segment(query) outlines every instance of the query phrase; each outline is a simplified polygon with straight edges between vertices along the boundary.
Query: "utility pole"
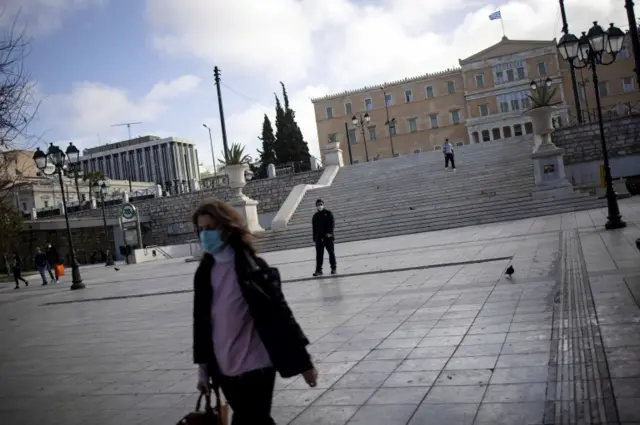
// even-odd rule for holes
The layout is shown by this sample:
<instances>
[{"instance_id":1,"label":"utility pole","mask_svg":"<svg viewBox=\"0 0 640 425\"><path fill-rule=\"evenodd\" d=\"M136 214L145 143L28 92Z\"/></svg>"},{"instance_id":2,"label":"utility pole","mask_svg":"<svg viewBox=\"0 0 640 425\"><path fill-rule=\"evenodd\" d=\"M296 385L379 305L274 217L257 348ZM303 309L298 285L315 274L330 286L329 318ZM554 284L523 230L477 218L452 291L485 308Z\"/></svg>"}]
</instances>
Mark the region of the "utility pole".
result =
<instances>
[{"instance_id":1,"label":"utility pole","mask_svg":"<svg viewBox=\"0 0 640 425\"><path fill-rule=\"evenodd\" d=\"M634 2L631 0L625 0L625 7L627 10L627 14L629 25L629 37L631 38L635 67L634 71L638 82L638 88L640 91L640 39L639 39L637 23L634 10Z\"/></svg>"},{"instance_id":2,"label":"utility pole","mask_svg":"<svg viewBox=\"0 0 640 425\"><path fill-rule=\"evenodd\" d=\"M217 91L218 104L219 108L220 120L222 133L223 143L224 148L225 160L227 160L229 156L229 152L227 138L225 121L222 98L221 94L220 79L221 74L219 69L216 65L214 68L214 79Z\"/></svg>"},{"instance_id":3,"label":"utility pole","mask_svg":"<svg viewBox=\"0 0 640 425\"><path fill-rule=\"evenodd\" d=\"M141 122L131 122L127 123L124 123L112 125L111 127L115 127L126 126L128 130L128 140L131 140L131 126L134 125L138 125L143 123Z\"/></svg>"},{"instance_id":4,"label":"utility pole","mask_svg":"<svg viewBox=\"0 0 640 425\"><path fill-rule=\"evenodd\" d=\"M203 128L204 127L208 130L210 142L210 147L212 155L213 164L214 172L214 186L217 179L217 171L215 155L213 146L211 129L207 124L203 124Z\"/></svg>"},{"instance_id":5,"label":"utility pole","mask_svg":"<svg viewBox=\"0 0 640 425\"><path fill-rule=\"evenodd\" d=\"M576 110L578 123L583 123L582 113L581 108L576 76L575 69L573 62L569 62L571 80L572 84L572 88L574 95L574 101L576 106ZM562 31L565 35L569 33L564 2L564 0L559 0L560 7L562 20L563 24Z\"/></svg>"}]
</instances>

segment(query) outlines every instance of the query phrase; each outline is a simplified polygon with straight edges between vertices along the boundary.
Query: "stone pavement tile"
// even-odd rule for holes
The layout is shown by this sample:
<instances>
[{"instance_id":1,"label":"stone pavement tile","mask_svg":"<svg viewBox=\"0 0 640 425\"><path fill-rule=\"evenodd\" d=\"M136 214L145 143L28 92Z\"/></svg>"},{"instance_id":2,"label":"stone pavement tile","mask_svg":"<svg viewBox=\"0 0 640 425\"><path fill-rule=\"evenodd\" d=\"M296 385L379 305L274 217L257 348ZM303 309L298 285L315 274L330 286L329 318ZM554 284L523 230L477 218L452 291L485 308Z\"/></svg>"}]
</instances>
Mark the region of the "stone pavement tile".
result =
<instances>
[{"instance_id":1,"label":"stone pavement tile","mask_svg":"<svg viewBox=\"0 0 640 425\"><path fill-rule=\"evenodd\" d=\"M283 406L304 407L309 405L325 393L325 389L309 389L305 390L283 390L274 392L273 405L276 406Z\"/></svg>"},{"instance_id":2,"label":"stone pavement tile","mask_svg":"<svg viewBox=\"0 0 640 425\"><path fill-rule=\"evenodd\" d=\"M370 352L370 350L355 350L351 351L338 351L334 352L325 358L323 362L327 363L336 362L342 362L359 361L366 357Z\"/></svg>"},{"instance_id":3,"label":"stone pavement tile","mask_svg":"<svg viewBox=\"0 0 640 425\"><path fill-rule=\"evenodd\" d=\"M399 359L401 360L407 358L412 352L412 348L393 348L391 349L375 349L370 351L368 355L364 359L365 361L384 360L394 360Z\"/></svg>"},{"instance_id":4,"label":"stone pavement tile","mask_svg":"<svg viewBox=\"0 0 640 425\"><path fill-rule=\"evenodd\" d=\"M527 382L529 383L517 384L490 384L487 389L483 403L501 403L524 402L530 402L545 401L547 383L539 383Z\"/></svg>"},{"instance_id":5,"label":"stone pavement tile","mask_svg":"<svg viewBox=\"0 0 640 425\"><path fill-rule=\"evenodd\" d=\"M439 371L443 369L449 358L423 358L419 359L407 359L402 362L395 371L401 372L422 371Z\"/></svg>"},{"instance_id":6,"label":"stone pavement tile","mask_svg":"<svg viewBox=\"0 0 640 425\"><path fill-rule=\"evenodd\" d=\"M368 405L362 406L348 422L349 425L406 425L416 409L415 405L398 404L396 405Z\"/></svg>"},{"instance_id":7,"label":"stone pavement tile","mask_svg":"<svg viewBox=\"0 0 640 425\"><path fill-rule=\"evenodd\" d=\"M424 338L419 342L418 347L431 347L448 346L452 346L459 345L463 338L462 334L455 336L444 336L432 337L428 336Z\"/></svg>"},{"instance_id":8,"label":"stone pavement tile","mask_svg":"<svg viewBox=\"0 0 640 425\"><path fill-rule=\"evenodd\" d=\"M445 370L454 370L493 369L495 366L499 355L487 356L463 357L457 357L454 355L450 360L445 367Z\"/></svg>"},{"instance_id":9,"label":"stone pavement tile","mask_svg":"<svg viewBox=\"0 0 640 425\"><path fill-rule=\"evenodd\" d=\"M441 425L445 424L466 425L472 425L478 409L478 404L437 404L425 403L420 405L408 425Z\"/></svg>"},{"instance_id":10,"label":"stone pavement tile","mask_svg":"<svg viewBox=\"0 0 640 425\"><path fill-rule=\"evenodd\" d=\"M465 335L469 331L469 326L462 326L460 327L434 328L430 330L427 336L430 337L457 336Z\"/></svg>"},{"instance_id":11,"label":"stone pavement tile","mask_svg":"<svg viewBox=\"0 0 640 425\"><path fill-rule=\"evenodd\" d=\"M505 333L483 333L485 334L466 335L462 341L461 346L473 345L494 344L501 344L505 341L507 334Z\"/></svg>"},{"instance_id":12,"label":"stone pavement tile","mask_svg":"<svg viewBox=\"0 0 640 425\"><path fill-rule=\"evenodd\" d=\"M345 425L358 409L358 406L311 406L305 410L295 419L289 424L293 425Z\"/></svg>"},{"instance_id":13,"label":"stone pavement tile","mask_svg":"<svg viewBox=\"0 0 640 425\"><path fill-rule=\"evenodd\" d=\"M370 350L378 347L381 348L385 348L383 339L369 339L355 340L351 340L346 342L339 346L338 351L349 351Z\"/></svg>"},{"instance_id":14,"label":"stone pavement tile","mask_svg":"<svg viewBox=\"0 0 640 425\"><path fill-rule=\"evenodd\" d=\"M616 398L640 398L640 378L625 378L621 379L612 379L612 382Z\"/></svg>"},{"instance_id":15,"label":"stone pavement tile","mask_svg":"<svg viewBox=\"0 0 640 425\"><path fill-rule=\"evenodd\" d=\"M367 402L367 404L394 405L399 404L416 405L420 404L431 387L398 387L394 388L379 388Z\"/></svg>"},{"instance_id":16,"label":"stone pavement tile","mask_svg":"<svg viewBox=\"0 0 640 425\"><path fill-rule=\"evenodd\" d=\"M367 373L374 372L386 372L391 373L402 363L402 359L397 359L393 360L365 360L361 361L354 366L351 370L351 372Z\"/></svg>"},{"instance_id":17,"label":"stone pavement tile","mask_svg":"<svg viewBox=\"0 0 640 425\"><path fill-rule=\"evenodd\" d=\"M139 409L143 409L164 408L173 406L178 405L183 405L186 403L191 402L195 408L196 399L190 400L194 397L189 398L186 394L154 394L143 398L139 403L135 404L135 408Z\"/></svg>"},{"instance_id":18,"label":"stone pavement tile","mask_svg":"<svg viewBox=\"0 0 640 425\"><path fill-rule=\"evenodd\" d=\"M456 345L450 345L448 346L442 346L420 347L413 349L407 357L411 359L420 358L438 358L449 357L453 354L456 349Z\"/></svg>"},{"instance_id":19,"label":"stone pavement tile","mask_svg":"<svg viewBox=\"0 0 640 425\"><path fill-rule=\"evenodd\" d=\"M379 344L376 348L384 349L401 348L415 348L422 339L423 338L417 337L418 338L413 338L391 339L386 339Z\"/></svg>"},{"instance_id":20,"label":"stone pavement tile","mask_svg":"<svg viewBox=\"0 0 640 425\"><path fill-rule=\"evenodd\" d=\"M387 378L390 374L390 372L368 372L364 373L354 372L348 372L339 379L332 387L336 389L341 388L378 388Z\"/></svg>"},{"instance_id":21,"label":"stone pavement tile","mask_svg":"<svg viewBox=\"0 0 640 425\"><path fill-rule=\"evenodd\" d=\"M315 364L317 370L319 374L339 374L343 375L354 367L358 363L349 361L345 362L332 362L328 363L323 361Z\"/></svg>"},{"instance_id":22,"label":"stone pavement tile","mask_svg":"<svg viewBox=\"0 0 640 425\"><path fill-rule=\"evenodd\" d=\"M445 386L449 385L453 386L464 385L462 386L483 385L487 385L493 372L489 369L479 369L477 370L447 370L440 374L434 385L439 386Z\"/></svg>"},{"instance_id":23,"label":"stone pavement tile","mask_svg":"<svg viewBox=\"0 0 640 425\"><path fill-rule=\"evenodd\" d=\"M471 345L459 346L455 352L455 357L489 356L501 354L503 344L499 343L500 344L491 344Z\"/></svg>"},{"instance_id":24,"label":"stone pavement tile","mask_svg":"<svg viewBox=\"0 0 640 425\"><path fill-rule=\"evenodd\" d=\"M508 343L514 342L533 341L545 341L551 339L552 333L550 330L538 330L536 331L522 331L516 332L512 331L508 333L505 341Z\"/></svg>"},{"instance_id":25,"label":"stone pavement tile","mask_svg":"<svg viewBox=\"0 0 640 425\"><path fill-rule=\"evenodd\" d=\"M501 353L506 354L518 354L541 353L546 353L550 352L551 348L551 341L523 341L521 342L515 342L505 343Z\"/></svg>"},{"instance_id":26,"label":"stone pavement tile","mask_svg":"<svg viewBox=\"0 0 640 425\"><path fill-rule=\"evenodd\" d=\"M622 422L634 422L632 421L640 422L640 398L622 398L615 400L618 408L619 418Z\"/></svg>"},{"instance_id":27,"label":"stone pavement tile","mask_svg":"<svg viewBox=\"0 0 640 425\"><path fill-rule=\"evenodd\" d=\"M345 375L338 373L331 374L323 373L318 373L317 384L315 388L320 389L326 389L330 388ZM310 388L302 376L298 376L288 385L286 387L287 390L304 390Z\"/></svg>"},{"instance_id":28,"label":"stone pavement tile","mask_svg":"<svg viewBox=\"0 0 640 425\"><path fill-rule=\"evenodd\" d=\"M375 388L357 389L352 389L342 388L340 389L331 389L325 392L320 398L315 401L314 405L321 406L331 405L332 406L346 405L359 406L364 404L371 396L375 392Z\"/></svg>"},{"instance_id":29,"label":"stone pavement tile","mask_svg":"<svg viewBox=\"0 0 640 425\"><path fill-rule=\"evenodd\" d=\"M405 387L418 386L416 387L430 386L434 383L439 373L438 371L415 371L411 372L395 372L390 375L384 383L382 387Z\"/></svg>"},{"instance_id":30,"label":"stone pavement tile","mask_svg":"<svg viewBox=\"0 0 640 425\"><path fill-rule=\"evenodd\" d=\"M483 334L494 334L505 333L509 331L510 323L502 323L504 324L484 325L473 325L469 330L468 335Z\"/></svg>"},{"instance_id":31,"label":"stone pavement tile","mask_svg":"<svg viewBox=\"0 0 640 425\"><path fill-rule=\"evenodd\" d=\"M526 367L535 366L546 366L549 361L549 357L547 353L533 353L531 354L501 354L498 359L496 366L496 368Z\"/></svg>"},{"instance_id":32,"label":"stone pavement tile","mask_svg":"<svg viewBox=\"0 0 640 425\"><path fill-rule=\"evenodd\" d=\"M506 384L529 383L544 383L548 381L549 377L549 366L539 366L537 367L526 367L504 368L499 368L495 369L491 377L490 384Z\"/></svg>"},{"instance_id":33,"label":"stone pavement tile","mask_svg":"<svg viewBox=\"0 0 640 425\"><path fill-rule=\"evenodd\" d=\"M478 412L474 425L500 425L531 424L540 424L543 418L545 406L543 402L537 402L533 403L482 403Z\"/></svg>"},{"instance_id":34,"label":"stone pavement tile","mask_svg":"<svg viewBox=\"0 0 640 425\"><path fill-rule=\"evenodd\" d=\"M517 332L543 331L547 331L551 332L552 326L552 322L542 322L538 323L532 322L522 322L520 323L511 323L509 330L510 333Z\"/></svg>"},{"instance_id":35,"label":"stone pavement tile","mask_svg":"<svg viewBox=\"0 0 640 425\"><path fill-rule=\"evenodd\" d=\"M610 359L608 360L610 374L612 378L636 378L640 377L640 360L614 360Z\"/></svg>"},{"instance_id":36,"label":"stone pavement tile","mask_svg":"<svg viewBox=\"0 0 640 425\"><path fill-rule=\"evenodd\" d=\"M424 403L479 403L482 401L486 388L484 385L463 386L439 386L437 385L432 387L424 401Z\"/></svg>"},{"instance_id":37,"label":"stone pavement tile","mask_svg":"<svg viewBox=\"0 0 640 425\"><path fill-rule=\"evenodd\" d=\"M287 407L280 406L276 406L272 408L271 416L276 424L288 424L301 413L305 410L305 407L301 407L285 406Z\"/></svg>"},{"instance_id":38,"label":"stone pavement tile","mask_svg":"<svg viewBox=\"0 0 640 425\"><path fill-rule=\"evenodd\" d=\"M637 347L609 347L604 349L608 360L611 361L640 361L640 350L637 349Z\"/></svg>"},{"instance_id":39,"label":"stone pavement tile","mask_svg":"<svg viewBox=\"0 0 640 425\"><path fill-rule=\"evenodd\" d=\"M390 339L416 338L422 338L426 336L430 332L431 328L421 328L403 329L399 329L392 332L388 337Z\"/></svg>"}]
</instances>

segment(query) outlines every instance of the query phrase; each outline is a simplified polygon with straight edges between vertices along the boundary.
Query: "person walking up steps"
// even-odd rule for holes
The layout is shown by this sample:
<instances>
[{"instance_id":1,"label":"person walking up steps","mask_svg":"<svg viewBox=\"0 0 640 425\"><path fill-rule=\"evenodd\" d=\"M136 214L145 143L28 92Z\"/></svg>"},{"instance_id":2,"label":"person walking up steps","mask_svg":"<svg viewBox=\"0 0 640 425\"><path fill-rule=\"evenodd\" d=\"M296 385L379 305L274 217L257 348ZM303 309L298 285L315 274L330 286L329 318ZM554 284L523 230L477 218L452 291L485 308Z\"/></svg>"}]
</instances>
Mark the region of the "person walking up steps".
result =
<instances>
[{"instance_id":1,"label":"person walking up steps","mask_svg":"<svg viewBox=\"0 0 640 425\"><path fill-rule=\"evenodd\" d=\"M16 252L14 255L11 266L13 275L16 285L14 289L19 289L19 281L24 282L25 286L28 286L28 281L21 276L22 262L20 256Z\"/></svg>"},{"instance_id":2,"label":"person walking up steps","mask_svg":"<svg viewBox=\"0 0 640 425\"><path fill-rule=\"evenodd\" d=\"M443 147L443 151L445 158L445 169L448 169L449 162L451 162L452 169L455 173L456 168L455 166L454 151L453 146L450 144L449 139L446 139Z\"/></svg>"},{"instance_id":3,"label":"person walking up steps","mask_svg":"<svg viewBox=\"0 0 640 425\"><path fill-rule=\"evenodd\" d=\"M322 267L323 269L324 249L328 252L331 270L331 274L337 274L337 268L334 247L334 218L332 213L324 208L324 203L320 198L316 202L317 211L312 218L313 235L313 239L316 249L316 268L313 276L315 277L323 275Z\"/></svg>"}]
</instances>

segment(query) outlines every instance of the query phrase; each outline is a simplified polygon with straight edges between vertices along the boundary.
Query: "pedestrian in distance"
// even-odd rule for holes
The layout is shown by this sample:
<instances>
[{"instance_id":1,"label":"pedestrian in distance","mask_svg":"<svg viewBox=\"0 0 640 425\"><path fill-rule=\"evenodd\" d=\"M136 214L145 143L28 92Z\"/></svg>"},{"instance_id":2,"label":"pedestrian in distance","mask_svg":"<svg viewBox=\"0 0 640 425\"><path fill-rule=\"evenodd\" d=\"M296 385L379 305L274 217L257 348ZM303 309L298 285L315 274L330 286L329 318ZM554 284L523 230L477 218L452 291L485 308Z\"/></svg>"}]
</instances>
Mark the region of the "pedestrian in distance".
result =
<instances>
[{"instance_id":1,"label":"pedestrian in distance","mask_svg":"<svg viewBox=\"0 0 640 425\"><path fill-rule=\"evenodd\" d=\"M45 273L48 267L48 263L46 254L42 252L39 246L36 249L36 253L34 259L35 266L43 280L42 286L46 286L48 284L47 279Z\"/></svg>"},{"instance_id":2,"label":"pedestrian in distance","mask_svg":"<svg viewBox=\"0 0 640 425\"><path fill-rule=\"evenodd\" d=\"M206 395L221 389L233 412L232 425L274 425L271 409L276 373L287 379L300 374L311 388L316 386L317 374L307 349L309 341L296 321L282 293L279 272L258 256L243 218L230 205L219 200L204 202L193 214L193 223L202 246L203 256L194 278L193 339L194 364L199 365L197 389Z\"/></svg>"},{"instance_id":3,"label":"pedestrian in distance","mask_svg":"<svg viewBox=\"0 0 640 425\"><path fill-rule=\"evenodd\" d=\"M12 260L11 267L13 275L16 285L14 289L19 289L19 281L23 281L25 286L28 286L28 281L22 277L21 272L22 274L22 262L19 253L15 252Z\"/></svg>"},{"instance_id":4,"label":"pedestrian in distance","mask_svg":"<svg viewBox=\"0 0 640 425\"><path fill-rule=\"evenodd\" d=\"M456 169L455 164L454 150L453 147L449 141L449 139L446 139L442 149L444 154L445 160L445 169L448 169L449 163L450 161L451 163L452 169L455 173Z\"/></svg>"},{"instance_id":5,"label":"pedestrian in distance","mask_svg":"<svg viewBox=\"0 0 640 425\"><path fill-rule=\"evenodd\" d=\"M316 207L317 211L312 218L313 238L316 250L316 267L313 276L316 277L323 275L324 250L328 253L331 270L331 274L337 274L337 267L334 246L334 230L335 224L333 215L330 210L325 209L323 200L319 198L316 202Z\"/></svg>"},{"instance_id":6,"label":"pedestrian in distance","mask_svg":"<svg viewBox=\"0 0 640 425\"><path fill-rule=\"evenodd\" d=\"M48 243L45 253L46 253L47 261L48 264L47 267L48 272L52 280L58 283L59 277L55 272L56 267L60 262L59 256L56 248L50 243Z\"/></svg>"}]
</instances>

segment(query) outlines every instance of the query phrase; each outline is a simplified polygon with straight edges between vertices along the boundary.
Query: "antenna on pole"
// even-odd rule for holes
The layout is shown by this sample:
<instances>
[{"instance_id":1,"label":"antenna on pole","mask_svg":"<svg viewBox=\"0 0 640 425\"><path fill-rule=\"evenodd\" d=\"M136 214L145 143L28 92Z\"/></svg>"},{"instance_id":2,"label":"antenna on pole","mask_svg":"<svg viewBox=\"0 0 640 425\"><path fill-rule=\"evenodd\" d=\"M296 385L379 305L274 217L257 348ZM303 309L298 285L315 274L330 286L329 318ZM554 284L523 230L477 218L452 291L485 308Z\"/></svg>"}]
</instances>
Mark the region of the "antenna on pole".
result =
<instances>
[{"instance_id":1,"label":"antenna on pole","mask_svg":"<svg viewBox=\"0 0 640 425\"><path fill-rule=\"evenodd\" d=\"M128 130L128 140L131 140L131 126L134 125L138 125L143 123L141 122L128 122L130 123L125 123L117 124L110 126L113 127L126 126Z\"/></svg>"}]
</instances>

